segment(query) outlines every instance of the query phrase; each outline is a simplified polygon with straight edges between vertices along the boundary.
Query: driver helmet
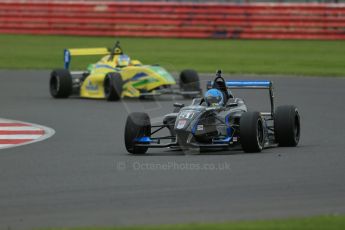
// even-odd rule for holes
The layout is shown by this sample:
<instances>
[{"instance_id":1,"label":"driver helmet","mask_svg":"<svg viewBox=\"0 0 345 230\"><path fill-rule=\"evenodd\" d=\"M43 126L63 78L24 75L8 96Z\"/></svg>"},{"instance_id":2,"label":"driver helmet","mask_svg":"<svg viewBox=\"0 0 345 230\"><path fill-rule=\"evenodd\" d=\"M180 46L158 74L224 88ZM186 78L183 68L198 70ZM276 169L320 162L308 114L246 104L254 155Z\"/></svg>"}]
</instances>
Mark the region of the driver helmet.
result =
<instances>
[{"instance_id":1,"label":"driver helmet","mask_svg":"<svg viewBox=\"0 0 345 230\"><path fill-rule=\"evenodd\" d=\"M224 104L224 96L222 92L220 90L216 89L209 89L205 94L205 100L208 106L223 106Z\"/></svg>"},{"instance_id":2,"label":"driver helmet","mask_svg":"<svg viewBox=\"0 0 345 230\"><path fill-rule=\"evenodd\" d=\"M130 57L124 54L120 54L122 55L119 55L116 61L117 61L116 65L121 67L126 66L128 66L130 63Z\"/></svg>"}]
</instances>

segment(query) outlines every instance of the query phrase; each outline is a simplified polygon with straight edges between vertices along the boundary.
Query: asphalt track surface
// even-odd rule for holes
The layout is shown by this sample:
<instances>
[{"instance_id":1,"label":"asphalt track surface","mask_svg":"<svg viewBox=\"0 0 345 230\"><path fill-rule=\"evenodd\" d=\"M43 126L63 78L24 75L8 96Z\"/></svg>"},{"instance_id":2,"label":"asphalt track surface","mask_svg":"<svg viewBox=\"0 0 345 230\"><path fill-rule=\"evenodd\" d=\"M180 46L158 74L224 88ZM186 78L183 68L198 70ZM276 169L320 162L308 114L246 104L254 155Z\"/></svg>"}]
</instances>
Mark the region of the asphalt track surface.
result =
<instances>
[{"instance_id":1,"label":"asphalt track surface","mask_svg":"<svg viewBox=\"0 0 345 230\"><path fill-rule=\"evenodd\" d=\"M227 151L189 155L167 150L153 150L145 156L135 156L127 154L123 141L123 130L128 112L144 110L154 117L171 111L171 97L164 97L159 101L149 101L127 100L123 102L111 103L105 101L79 99L53 100L48 93L48 71L0 71L0 117L36 123L55 129L56 133L53 137L41 142L15 148L0 150L0 229L27 229L52 226L103 226L197 222L214 222L231 220L305 216L324 214L345 213L345 155L344 146L345 78L332 78L266 77L274 81L277 104L295 104L299 109L302 120L302 135L298 148L270 148L259 154L245 154L240 151L233 152ZM254 104L261 103L262 98L254 96ZM244 77L231 75L231 79L240 79ZM188 103L177 96L175 100ZM258 79L252 75L249 79Z\"/></svg>"}]
</instances>

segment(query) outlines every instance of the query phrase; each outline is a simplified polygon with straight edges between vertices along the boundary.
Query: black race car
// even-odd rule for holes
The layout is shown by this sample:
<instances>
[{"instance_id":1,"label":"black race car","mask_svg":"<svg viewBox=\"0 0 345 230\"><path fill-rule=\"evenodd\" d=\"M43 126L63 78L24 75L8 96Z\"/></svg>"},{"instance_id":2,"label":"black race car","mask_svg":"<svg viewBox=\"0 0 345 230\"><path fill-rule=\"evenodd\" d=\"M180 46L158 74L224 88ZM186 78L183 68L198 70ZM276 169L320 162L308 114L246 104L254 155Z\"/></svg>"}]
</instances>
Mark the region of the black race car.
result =
<instances>
[{"instance_id":1,"label":"black race car","mask_svg":"<svg viewBox=\"0 0 345 230\"><path fill-rule=\"evenodd\" d=\"M125 129L125 145L128 152L135 154L145 154L149 148L175 148L184 150L197 149L208 149L212 148L229 149L237 147L241 148L246 152L261 152L265 147L274 146L297 146L300 138L300 118L298 110L295 106L291 105L278 106L275 110L274 105L273 87L271 81L225 81L221 75L221 71L218 71L215 80L207 85L208 90L203 98L194 98L190 106L186 106L176 103L174 105L175 109L172 113L165 115L162 124L156 125L151 125L149 116L145 113L132 113L128 116ZM269 91L271 112L248 111L246 105L242 99L233 97L229 89L233 88L240 89L266 89Z\"/></svg>"}]
</instances>

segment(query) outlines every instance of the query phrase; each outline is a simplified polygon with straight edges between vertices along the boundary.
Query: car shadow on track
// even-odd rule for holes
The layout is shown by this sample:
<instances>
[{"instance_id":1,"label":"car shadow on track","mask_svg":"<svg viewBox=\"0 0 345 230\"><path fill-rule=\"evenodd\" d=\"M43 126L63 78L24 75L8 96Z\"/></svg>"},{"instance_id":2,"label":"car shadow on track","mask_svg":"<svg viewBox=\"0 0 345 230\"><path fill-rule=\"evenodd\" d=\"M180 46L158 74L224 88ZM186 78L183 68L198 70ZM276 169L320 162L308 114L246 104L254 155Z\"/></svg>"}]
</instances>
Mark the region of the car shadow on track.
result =
<instances>
[{"instance_id":1,"label":"car shadow on track","mask_svg":"<svg viewBox=\"0 0 345 230\"><path fill-rule=\"evenodd\" d=\"M214 155L212 156L219 155L239 155L244 154L244 155L248 154L239 149L240 150L220 150L204 151L204 150L200 152L193 151L191 152L187 152L180 150L169 150L162 152L155 152L151 153L149 152L145 154L129 154L129 153L126 155L133 156L141 156L145 157L164 156L201 156ZM258 154L262 154L263 152L259 153L255 153Z\"/></svg>"},{"instance_id":2,"label":"car shadow on track","mask_svg":"<svg viewBox=\"0 0 345 230\"><path fill-rule=\"evenodd\" d=\"M302 145L301 146L290 148L292 147L279 147L275 146L265 147L265 149L260 152L256 153L248 153L244 152L241 148L235 149L224 150L214 149L202 150L200 153L199 151L185 152L181 150L167 150L159 152L149 152L145 154L135 154L125 153L124 155L137 157L138 156L148 157L161 156L211 156L238 155L244 155L251 156L267 154L274 154L278 156L282 156L283 155L287 152L291 152L291 150L295 151L297 149L302 150L302 151L311 146Z\"/></svg>"}]
</instances>

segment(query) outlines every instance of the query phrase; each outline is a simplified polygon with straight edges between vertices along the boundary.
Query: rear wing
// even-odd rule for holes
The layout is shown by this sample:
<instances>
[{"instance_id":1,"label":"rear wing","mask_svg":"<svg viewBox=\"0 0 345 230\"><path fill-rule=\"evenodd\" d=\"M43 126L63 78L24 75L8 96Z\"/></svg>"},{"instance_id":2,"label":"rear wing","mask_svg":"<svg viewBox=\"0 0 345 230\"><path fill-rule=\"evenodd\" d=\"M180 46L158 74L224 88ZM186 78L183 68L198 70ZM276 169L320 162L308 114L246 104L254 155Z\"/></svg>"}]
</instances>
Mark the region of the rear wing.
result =
<instances>
[{"instance_id":1,"label":"rear wing","mask_svg":"<svg viewBox=\"0 0 345 230\"><path fill-rule=\"evenodd\" d=\"M272 86L272 82L270 81L226 81L226 84L227 88L232 89L230 88L239 89L243 88L252 89L270 89Z\"/></svg>"},{"instance_id":2,"label":"rear wing","mask_svg":"<svg viewBox=\"0 0 345 230\"><path fill-rule=\"evenodd\" d=\"M75 48L71 49L65 49L64 52L64 68L67 69L69 68L72 56L84 56L103 55L107 55L111 53L108 48Z\"/></svg>"},{"instance_id":3,"label":"rear wing","mask_svg":"<svg viewBox=\"0 0 345 230\"><path fill-rule=\"evenodd\" d=\"M273 88L273 84L271 81L265 80L251 81L248 80L244 81L225 81L227 89L267 89L269 92L270 100L271 112L269 113L260 113L263 115L271 115L273 118L274 112L274 99ZM208 89L212 88L213 84L213 81L208 81L207 84L207 89Z\"/></svg>"}]
</instances>

